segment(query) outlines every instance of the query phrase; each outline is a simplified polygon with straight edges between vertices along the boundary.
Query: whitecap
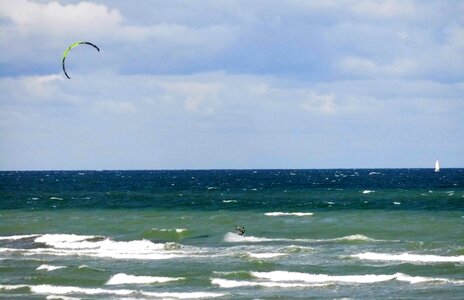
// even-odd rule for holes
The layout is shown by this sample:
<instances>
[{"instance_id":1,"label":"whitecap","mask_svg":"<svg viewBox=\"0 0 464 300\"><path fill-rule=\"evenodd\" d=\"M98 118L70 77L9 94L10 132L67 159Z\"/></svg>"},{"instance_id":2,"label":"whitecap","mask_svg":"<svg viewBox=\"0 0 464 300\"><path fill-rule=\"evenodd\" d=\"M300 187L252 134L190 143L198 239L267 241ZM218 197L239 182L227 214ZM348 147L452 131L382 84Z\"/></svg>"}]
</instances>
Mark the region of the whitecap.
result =
<instances>
[{"instance_id":1,"label":"whitecap","mask_svg":"<svg viewBox=\"0 0 464 300\"><path fill-rule=\"evenodd\" d=\"M55 196L51 197L48 199L53 200L58 200L60 201L65 200L63 198L59 197L53 197Z\"/></svg>"},{"instance_id":2,"label":"whitecap","mask_svg":"<svg viewBox=\"0 0 464 300\"><path fill-rule=\"evenodd\" d=\"M164 283L172 281L176 281L186 279L182 277L167 277L145 276L140 276L130 275L122 273L118 273L111 277L105 284L108 285L131 284L139 284L160 283Z\"/></svg>"},{"instance_id":3,"label":"whitecap","mask_svg":"<svg viewBox=\"0 0 464 300\"><path fill-rule=\"evenodd\" d=\"M338 238L329 239L326 241L362 241L379 242L383 240L379 240L373 239L361 234L353 234L355 235L351 235Z\"/></svg>"},{"instance_id":4,"label":"whitecap","mask_svg":"<svg viewBox=\"0 0 464 300\"><path fill-rule=\"evenodd\" d=\"M276 241L279 239L273 239L258 237L251 236L247 236L239 235L234 233L228 232L224 237L224 241L227 242L254 242L265 242Z\"/></svg>"},{"instance_id":5,"label":"whitecap","mask_svg":"<svg viewBox=\"0 0 464 300\"><path fill-rule=\"evenodd\" d=\"M312 287L316 287L327 286L324 284L318 284L296 283L283 283L268 281L261 281L257 282L253 281L241 281L225 279L217 278L212 278L210 282L214 285L217 285L222 288L226 288L249 287L257 287L255 286L264 287L270 287L291 288Z\"/></svg>"},{"instance_id":6,"label":"whitecap","mask_svg":"<svg viewBox=\"0 0 464 300\"><path fill-rule=\"evenodd\" d=\"M247 252L247 256L251 257L249 258L264 259L269 259L281 257L287 255L284 253L257 253Z\"/></svg>"},{"instance_id":7,"label":"whitecap","mask_svg":"<svg viewBox=\"0 0 464 300\"><path fill-rule=\"evenodd\" d=\"M464 255L458 256L444 256L421 254L416 254L404 253L400 254L378 253L367 252L363 253L352 255L352 257L365 260L388 261L393 261L426 263L430 262L431 263L437 263L460 262L464 262Z\"/></svg>"},{"instance_id":8,"label":"whitecap","mask_svg":"<svg viewBox=\"0 0 464 300\"><path fill-rule=\"evenodd\" d=\"M447 278L437 278L429 277L411 276L406 274L400 273L389 275L381 274L345 275L338 275L316 274L282 271L273 271L269 272L251 272L251 276L261 279L269 280L273 282L294 282L317 283L374 283L395 280L408 282L413 284L427 282L435 282L450 283L463 284L464 281L445 279Z\"/></svg>"},{"instance_id":9,"label":"whitecap","mask_svg":"<svg viewBox=\"0 0 464 300\"><path fill-rule=\"evenodd\" d=\"M105 269L104 269L93 267L86 265L81 265L77 268L82 269L89 269L99 271L105 271Z\"/></svg>"},{"instance_id":10,"label":"whitecap","mask_svg":"<svg viewBox=\"0 0 464 300\"><path fill-rule=\"evenodd\" d=\"M229 200L224 200L221 202L226 203L237 203L237 200L231 199Z\"/></svg>"},{"instance_id":11,"label":"whitecap","mask_svg":"<svg viewBox=\"0 0 464 300\"><path fill-rule=\"evenodd\" d=\"M146 240L122 241L116 241L100 236L91 236L68 234L46 234L35 239L36 242L45 243L48 247L44 248L26 249L20 249L4 248L0 249L1 252L20 252L25 255L48 255L67 256L71 255L99 257L122 259L168 259L188 256L192 256L192 253L179 251L173 248L172 245L165 243L156 243Z\"/></svg>"},{"instance_id":12,"label":"whitecap","mask_svg":"<svg viewBox=\"0 0 464 300\"><path fill-rule=\"evenodd\" d=\"M29 288L32 293L53 296L60 296L73 294L98 296L105 295L128 296L139 295L143 296L167 299L192 299L213 298L225 296L225 293L211 292L148 292L140 290L122 289L87 288L72 286L59 286L44 284L42 285L0 285L0 290L14 290L18 289Z\"/></svg>"},{"instance_id":13,"label":"whitecap","mask_svg":"<svg viewBox=\"0 0 464 300\"><path fill-rule=\"evenodd\" d=\"M44 264L40 266L35 270L41 270L52 271L60 269L66 268L66 266L55 266Z\"/></svg>"},{"instance_id":14,"label":"whitecap","mask_svg":"<svg viewBox=\"0 0 464 300\"><path fill-rule=\"evenodd\" d=\"M15 240L29 238L40 236L37 234L31 234L29 235L21 235L5 236L0 236L0 240Z\"/></svg>"},{"instance_id":15,"label":"whitecap","mask_svg":"<svg viewBox=\"0 0 464 300\"><path fill-rule=\"evenodd\" d=\"M46 298L46 300L80 300L81 298L70 297L59 295L48 295Z\"/></svg>"},{"instance_id":16,"label":"whitecap","mask_svg":"<svg viewBox=\"0 0 464 300\"><path fill-rule=\"evenodd\" d=\"M370 190L365 190L361 193L366 194L373 193L376 191Z\"/></svg>"},{"instance_id":17,"label":"whitecap","mask_svg":"<svg viewBox=\"0 0 464 300\"><path fill-rule=\"evenodd\" d=\"M267 216L301 216L299 217L306 216L311 216L315 213L307 212L269 212L264 214Z\"/></svg>"},{"instance_id":18,"label":"whitecap","mask_svg":"<svg viewBox=\"0 0 464 300\"><path fill-rule=\"evenodd\" d=\"M250 236L240 235L230 232L224 236L224 242L235 243L249 243L272 242L290 242L313 243L330 242L353 241L383 242L387 240L376 240L360 234L356 234L337 238L323 239L300 239L278 238L270 238ZM389 240L389 242L395 241L397 240Z\"/></svg>"}]
</instances>

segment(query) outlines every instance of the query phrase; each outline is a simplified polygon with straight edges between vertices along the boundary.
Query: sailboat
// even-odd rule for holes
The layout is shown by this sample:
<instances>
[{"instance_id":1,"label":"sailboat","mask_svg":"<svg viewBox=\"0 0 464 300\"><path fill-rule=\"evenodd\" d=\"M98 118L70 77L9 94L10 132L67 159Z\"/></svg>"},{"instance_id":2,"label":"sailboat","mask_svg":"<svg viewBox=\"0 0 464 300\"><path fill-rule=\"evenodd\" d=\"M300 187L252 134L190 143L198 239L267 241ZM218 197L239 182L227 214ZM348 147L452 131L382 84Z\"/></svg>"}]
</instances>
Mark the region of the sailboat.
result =
<instances>
[{"instance_id":1,"label":"sailboat","mask_svg":"<svg viewBox=\"0 0 464 300\"><path fill-rule=\"evenodd\" d=\"M439 172L440 170L440 168L439 163L438 158L435 163L435 172Z\"/></svg>"}]
</instances>

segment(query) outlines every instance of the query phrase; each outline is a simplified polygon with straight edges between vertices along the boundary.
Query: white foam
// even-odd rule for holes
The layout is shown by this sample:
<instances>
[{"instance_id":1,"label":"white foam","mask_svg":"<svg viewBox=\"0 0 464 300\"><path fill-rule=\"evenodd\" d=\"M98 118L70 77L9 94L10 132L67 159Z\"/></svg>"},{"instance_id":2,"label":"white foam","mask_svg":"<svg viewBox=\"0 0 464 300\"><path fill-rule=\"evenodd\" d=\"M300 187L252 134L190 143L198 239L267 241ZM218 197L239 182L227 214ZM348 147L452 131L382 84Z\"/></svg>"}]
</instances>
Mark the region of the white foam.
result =
<instances>
[{"instance_id":1,"label":"white foam","mask_svg":"<svg viewBox=\"0 0 464 300\"><path fill-rule=\"evenodd\" d=\"M367 194L375 192L376 191L370 190L365 190L361 193L366 194Z\"/></svg>"},{"instance_id":2,"label":"white foam","mask_svg":"<svg viewBox=\"0 0 464 300\"><path fill-rule=\"evenodd\" d=\"M299 242L303 243L314 242L330 242L351 241L355 241L360 240L358 241L380 242L384 240L376 240L360 234L356 234L342 237L338 238L324 239L299 239L277 238L270 238L250 236L240 235L234 233L228 232L224 237L224 242L235 243L249 243L272 242Z\"/></svg>"},{"instance_id":3,"label":"white foam","mask_svg":"<svg viewBox=\"0 0 464 300\"><path fill-rule=\"evenodd\" d=\"M21 235L5 236L0 236L0 240L15 240L29 238L40 236L37 234L32 234L30 235Z\"/></svg>"},{"instance_id":4,"label":"white foam","mask_svg":"<svg viewBox=\"0 0 464 300\"><path fill-rule=\"evenodd\" d=\"M257 278L269 280L273 282L294 282L317 283L370 283L374 283L395 280L408 282L412 284L427 282L433 282L452 283L463 284L464 281L457 281L444 278L437 278L414 276L410 276L402 273L398 273L390 275L365 274L361 275L338 275L315 274L281 271L273 271L271 272L252 272L251 275Z\"/></svg>"},{"instance_id":5,"label":"white foam","mask_svg":"<svg viewBox=\"0 0 464 300\"><path fill-rule=\"evenodd\" d=\"M228 232L224 237L224 241L227 242L250 242L254 243L259 242L263 242L276 241L276 239L272 239L259 237L249 236L239 235L234 233Z\"/></svg>"},{"instance_id":6,"label":"white foam","mask_svg":"<svg viewBox=\"0 0 464 300\"><path fill-rule=\"evenodd\" d=\"M51 197L48 199L53 200L58 200L60 201L65 200L63 198L59 197Z\"/></svg>"},{"instance_id":7,"label":"white foam","mask_svg":"<svg viewBox=\"0 0 464 300\"><path fill-rule=\"evenodd\" d=\"M0 290L12 290L25 288L29 288L31 292L37 294L48 295L52 297L56 297L66 295L78 294L83 295L98 295L135 296L139 295L143 296L167 299L190 299L213 298L225 296L225 293L207 292L148 292L140 290L120 289L87 288L83 288L74 286L56 286L43 284L45 285L0 285Z\"/></svg>"},{"instance_id":8,"label":"white foam","mask_svg":"<svg viewBox=\"0 0 464 300\"><path fill-rule=\"evenodd\" d=\"M312 287L316 287L325 286L325 284L318 284L296 283L284 283L264 281L254 282L256 281L240 281L224 279L216 278L212 278L211 281L212 284L217 285L222 288L226 288L249 287L254 287L258 286L263 287L270 287L291 288Z\"/></svg>"},{"instance_id":9,"label":"white foam","mask_svg":"<svg viewBox=\"0 0 464 300\"><path fill-rule=\"evenodd\" d=\"M400 202L393 202L394 205L400 205L402 203Z\"/></svg>"},{"instance_id":10,"label":"white foam","mask_svg":"<svg viewBox=\"0 0 464 300\"><path fill-rule=\"evenodd\" d=\"M182 280L186 278L181 277L165 277L145 276L141 276L129 275L122 273L118 273L110 278L105 284L108 285L131 284L139 284L160 283L164 283L168 282Z\"/></svg>"},{"instance_id":11,"label":"white foam","mask_svg":"<svg viewBox=\"0 0 464 300\"><path fill-rule=\"evenodd\" d=\"M464 262L464 255L458 256L446 256L430 255L416 254L404 253L400 254L378 253L367 252L363 253L357 254L351 256L353 257L366 260L391 261L415 262L424 263L430 262L433 263L460 262Z\"/></svg>"},{"instance_id":12,"label":"white foam","mask_svg":"<svg viewBox=\"0 0 464 300\"><path fill-rule=\"evenodd\" d=\"M86 265L81 265L77 268L82 269L86 268L89 269L99 271L105 271L105 269L104 269L93 267Z\"/></svg>"},{"instance_id":13,"label":"white foam","mask_svg":"<svg viewBox=\"0 0 464 300\"><path fill-rule=\"evenodd\" d=\"M48 300L80 300L81 298L70 297L59 295L50 295L45 298Z\"/></svg>"},{"instance_id":14,"label":"white foam","mask_svg":"<svg viewBox=\"0 0 464 300\"><path fill-rule=\"evenodd\" d=\"M55 266L44 264L40 266L35 270L41 270L52 271L60 269L66 268L66 266Z\"/></svg>"},{"instance_id":15,"label":"white foam","mask_svg":"<svg viewBox=\"0 0 464 300\"><path fill-rule=\"evenodd\" d=\"M375 242L382 241L380 240L376 240L360 234L353 234L355 235L351 235L338 238L328 239L328 241L368 241Z\"/></svg>"},{"instance_id":16,"label":"white foam","mask_svg":"<svg viewBox=\"0 0 464 300\"><path fill-rule=\"evenodd\" d=\"M223 200L223 203L237 203L237 200L236 200L230 199L232 200Z\"/></svg>"},{"instance_id":17,"label":"white foam","mask_svg":"<svg viewBox=\"0 0 464 300\"><path fill-rule=\"evenodd\" d=\"M247 252L247 254L250 258L263 259L270 259L284 256L287 254L283 253L255 253Z\"/></svg>"},{"instance_id":18,"label":"white foam","mask_svg":"<svg viewBox=\"0 0 464 300\"><path fill-rule=\"evenodd\" d=\"M311 216L315 213L307 212L269 212L264 214L267 216L297 216L301 217L306 216Z\"/></svg>"},{"instance_id":19,"label":"white foam","mask_svg":"<svg viewBox=\"0 0 464 300\"><path fill-rule=\"evenodd\" d=\"M87 256L107 258L126 259L168 259L189 256L194 256L191 252L187 251L178 250L179 246L174 249L167 243L156 243L146 240L122 241L115 241L108 238L97 236L92 236L68 234L46 234L36 238L35 242L45 243L48 247L43 248L27 249L0 248L0 252L19 252L24 255L45 255L68 256Z\"/></svg>"},{"instance_id":20,"label":"white foam","mask_svg":"<svg viewBox=\"0 0 464 300\"><path fill-rule=\"evenodd\" d=\"M180 233L188 231L188 229L182 228L166 229L167 228L161 229L157 228L153 228L151 229L155 231L166 232L171 232L175 231L176 233Z\"/></svg>"},{"instance_id":21,"label":"white foam","mask_svg":"<svg viewBox=\"0 0 464 300\"><path fill-rule=\"evenodd\" d=\"M26 288L30 286L26 285L0 285L0 292L1 290L8 291L13 290Z\"/></svg>"}]
</instances>

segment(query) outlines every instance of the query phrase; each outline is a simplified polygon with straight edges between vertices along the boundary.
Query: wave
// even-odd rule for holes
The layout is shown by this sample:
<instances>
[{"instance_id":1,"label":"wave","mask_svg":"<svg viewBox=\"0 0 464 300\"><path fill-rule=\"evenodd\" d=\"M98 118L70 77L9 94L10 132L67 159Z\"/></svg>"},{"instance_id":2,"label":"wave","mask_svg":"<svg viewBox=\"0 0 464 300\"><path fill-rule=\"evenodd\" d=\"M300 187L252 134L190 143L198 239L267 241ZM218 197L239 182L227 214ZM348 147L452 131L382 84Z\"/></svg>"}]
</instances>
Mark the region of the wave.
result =
<instances>
[{"instance_id":1,"label":"wave","mask_svg":"<svg viewBox=\"0 0 464 300\"><path fill-rule=\"evenodd\" d=\"M46 300L81 300L80 298L68 297L67 297L60 295L48 295L46 298Z\"/></svg>"},{"instance_id":2,"label":"wave","mask_svg":"<svg viewBox=\"0 0 464 300\"><path fill-rule=\"evenodd\" d=\"M38 234L32 234L28 235L21 235L5 236L0 236L0 240L17 240L22 239L36 237L40 235Z\"/></svg>"},{"instance_id":3,"label":"wave","mask_svg":"<svg viewBox=\"0 0 464 300\"><path fill-rule=\"evenodd\" d=\"M66 268L66 266L55 266L44 264L40 266L35 270L41 270L52 271L60 269Z\"/></svg>"},{"instance_id":4,"label":"wave","mask_svg":"<svg viewBox=\"0 0 464 300\"><path fill-rule=\"evenodd\" d=\"M282 253L257 253L247 252L247 256L251 258L260 259L269 259L281 257L286 255L288 254Z\"/></svg>"},{"instance_id":5,"label":"wave","mask_svg":"<svg viewBox=\"0 0 464 300\"><path fill-rule=\"evenodd\" d=\"M201 251L192 247L185 247L185 251L179 244L170 242L164 243L155 243L148 240L115 241L107 237L87 235L63 234L45 234L35 238L33 242L35 244L25 248L0 248L0 252L6 252L19 253L23 255L43 255L66 256L87 256L104 258L127 259L146 259L150 260L157 259L169 259L183 257L190 257L198 255Z\"/></svg>"},{"instance_id":6,"label":"wave","mask_svg":"<svg viewBox=\"0 0 464 300\"><path fill-rule=\"evenodd\" d=\"M447 263L464 262L464 255L458 256L442 256L434 255L414 254L406 253L398 254L380 253L367 252L363 253L357 254L350 256L352 257L365 260L390 261L412 262L425 263L431 262L432 263Z\"/></svg>"},{"instance_id":7,"label":"wave","mask_svg":"<svg viewBox=\"0 0 464 300\"><path fill-rule=\"evenodd\" d=\"M353 234L355 235L351 235L338 238L328 239L324 241L365 241L374 242L378 242L387 241L385 240L379 240L370 238L361 234Z\"/></svg>"},{"instance_id":8,"label":"wave","mask_svg":"<svg viewBox=\"0 0 464 300\"><path fill-rule=\"evenodd\" d=\"M105 271L105 269L93 267L86 265L81 265L77 268L80 269L86 269L98 271Z\"/></svg>"},{"instance_id":9,"label":"wave","mask_svg":"<svg viewBox=\"0 0 464 300\"><path fill-rule=\"evenodd\" d=\"M164 283L172 281L177 281L185 279L186 278L180 277L165 277L145 276L141 276L129 275L122 273L118 273L110 278L105 284L106 285L132 284L141 284L160 283Z\"/></svg>"},{"instance_id":10,"label":"wave","mask_svg":"<svg viewBox=\"0 0 464 300\"><path fill-rule=\"evenodd\" d=\"M75 294L84 295L90 295L94 296L98 295L135 296L139 295L143 296L159 298L180 299L189 299L212 298L225 296L227 294L214 292L149 292L140 290L120 289L87 288L72 286L63 286L47 285L0 285L0 290L14 290L28 288L31 293L45 295L71 295Z\"/></svg>"},{"instance_id":11,"label":"wave","mask_svg":"<svg viewBox=\"0 0 464 300\"><path fill-rule=\"evenodd\" d=\"M273 242L296 242L307 243L340 242L344 242L348 241L351 242L355 241L368 242L397 242L397 240L381 240L373 239L363 235L359 234L350 235L337 238L323 239L300 239L278 238L270 238L250 236L240 235L230 232L224 236L224 242L235 243L250 243Z\"/></svg>"},{"instance_id":12,"label":"wave","mask_svg":"<svg viewBox=\"0 0 464 300\"><path fill-rule=\"evenodd\" d=\"M400 273L389 275L366 274L362 275L338 275L316 274L282 271L274 271L270 272L251 272L251 275L256 278L261 279L269 280L272 282L293 282L316 283L374 283L394 280L406 282L413 284L417 283L432 282L464 284L464 280L454 280L443 278L412 276L406 274Z\"/></svg>"},{"instance_id":13,"label":"wave","mask_svg":"<svg viewBox=\"0 0 464 300\"><path fill-rule=\"evenodd\" d=\"M184 232L188 231L188 229L182 228L164 229L152 228L152 231L167 232L174 232L179 234Z\"/></svg>"},{"instance_id":14,"label":"wave","mask_svg":"<svg viewBox=\"0 0 464 300\"><path fill-rule=\"evenodd\" d=\"M315 214L311 212L269 212L264 214L264 215L269 216L297 216L301 217L306 216L311 216Z\"/></svg>"},{"instance_id":15,"label":"wave","mask_svg":"<svg viewBox=\"0 0 464 300\"><path fill-rule=\"evenodd\" d=\"M373 274L359 275L338 275L315 274L281 271L273 271L271 272L250 272L251 276L258 279L260 281L233 280L218 278L212 278L210 282L223 288L252 287L256 286L267 287L297 288L306 287L319 287L337 284L367 284L383 282L395 280L412 284L423 283L439 283L464 284L464 280L452 280L444 278L438 278L415 276L411 276L406 274L400 273L389 275L377 275Z\"/></svg>"},{"instance_id":16,"label":"wave","mask_svg":"<svg viewBox=\"0 0 464 300\"><path fill-rule=\"evenodd\" d=\"M262 242L281 241L285 241L288 239L273 239L260 237L248 236L240 235L230 232L224 236L224 240L225 242L234 243L240 242L257 243Z\"/></svg>"},{"instance_id":17,"label":"wave","mask_svg":"<svg viewBox=\"0 0 464 300\"><path fill-rule=\"evenodd\" d=\"M294 288L309 287L319 287L328 285L326 284L318 284L296 283L284 283L260 281L259 282L253 281L241 281L226 279L216 278L212 278L210 282L214 285L217 285L222 288L226 288L249 287L254 287L258 286L263 287L270 287L289 288L296 287Z\"/></svg>"}]
</instances>

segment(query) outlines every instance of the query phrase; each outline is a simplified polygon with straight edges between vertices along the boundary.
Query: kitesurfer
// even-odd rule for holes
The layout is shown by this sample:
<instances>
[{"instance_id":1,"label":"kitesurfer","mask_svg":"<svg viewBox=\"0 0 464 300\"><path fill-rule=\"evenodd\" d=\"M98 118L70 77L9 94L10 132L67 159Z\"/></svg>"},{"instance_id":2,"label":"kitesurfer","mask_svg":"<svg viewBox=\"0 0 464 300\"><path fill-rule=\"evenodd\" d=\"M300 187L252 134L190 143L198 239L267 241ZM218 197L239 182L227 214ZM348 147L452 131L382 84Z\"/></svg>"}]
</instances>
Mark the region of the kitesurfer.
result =
<instances>
[{"instance_id":1,"label":"kitesurfer","mask_svg":"<svg viewBox=\"0 0 464 300\"><path fill-rule=\"evenodd\" d=\"M239 235L244 235L245 232L245 228L242 226L236 226L236 231L237 231Z\"/></svg>"}]
</instances>

